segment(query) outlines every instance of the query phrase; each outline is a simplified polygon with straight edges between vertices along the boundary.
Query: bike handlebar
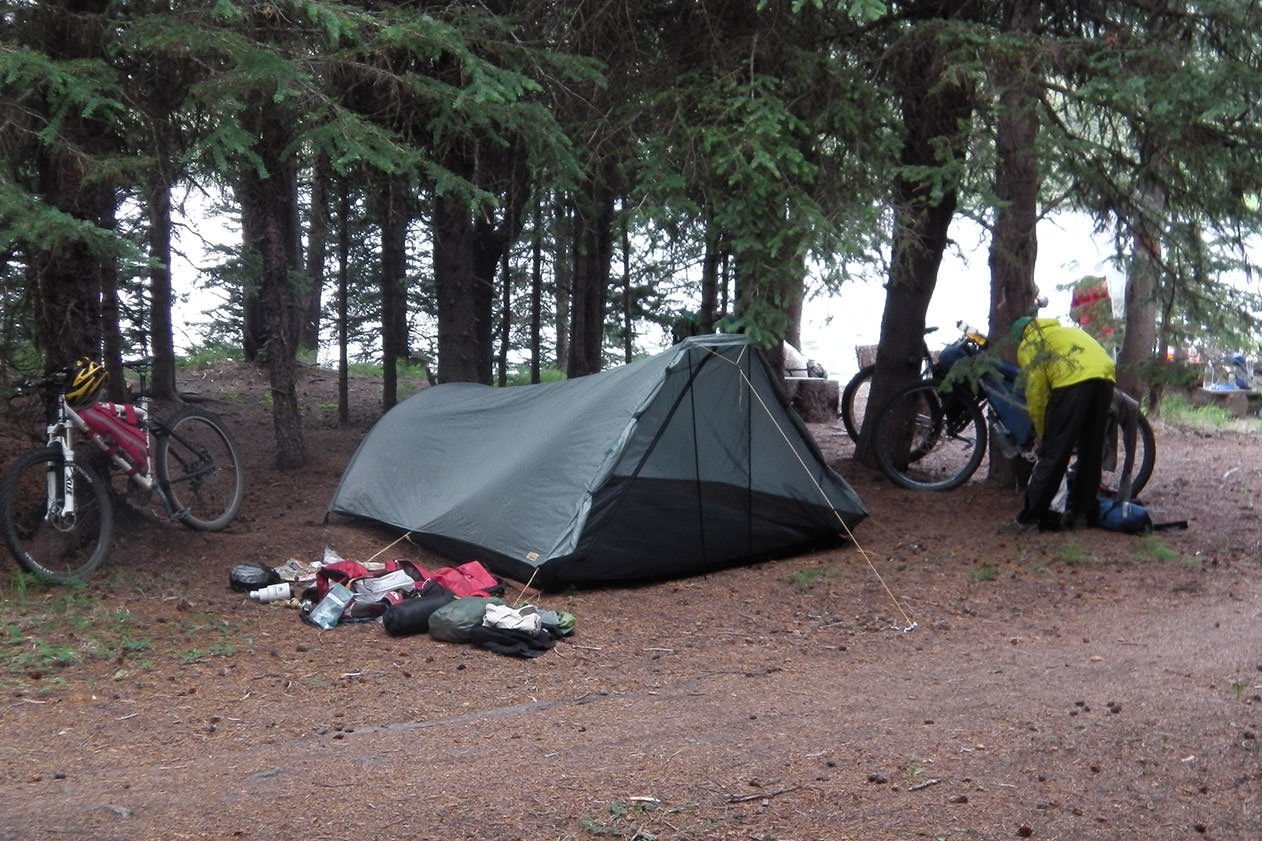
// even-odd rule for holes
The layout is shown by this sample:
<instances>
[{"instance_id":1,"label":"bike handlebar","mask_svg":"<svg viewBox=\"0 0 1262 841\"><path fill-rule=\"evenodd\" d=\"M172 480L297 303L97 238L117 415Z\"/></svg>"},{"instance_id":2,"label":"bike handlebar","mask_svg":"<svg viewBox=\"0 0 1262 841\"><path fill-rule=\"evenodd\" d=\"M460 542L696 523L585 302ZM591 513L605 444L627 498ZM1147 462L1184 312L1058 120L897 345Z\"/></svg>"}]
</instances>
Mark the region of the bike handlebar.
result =
<instances>
[{"instance_id":1,"label":"bike handlebar","mask_svg":"<svg viewBox=\"0 0 1262 841\"><path fill-rule=\"evenodd\" d=\"M36 378L28 377L21 380L14 384L14 391L9 399L25 396L37 390L60 390L64 388L68 377L68 370L58 370L44 376Z\"/></svg>"},{"instance_id":2,"label":"bike handlebar","mask_svg":"<svg viewBox=\"0 0 1262 841\"><path fill-rule=\"evenodd\" d=\"M8 398L12 399L25 396L37 390L44 390L57 391L64 388L69 378L71 369L67 367L52 372L41 377L26 377L13 384L13 392ZM153 365L153 356L147 356L132 360L122 361L122 366L137 372L143 376Z\"/></svg>"}]
</instances>

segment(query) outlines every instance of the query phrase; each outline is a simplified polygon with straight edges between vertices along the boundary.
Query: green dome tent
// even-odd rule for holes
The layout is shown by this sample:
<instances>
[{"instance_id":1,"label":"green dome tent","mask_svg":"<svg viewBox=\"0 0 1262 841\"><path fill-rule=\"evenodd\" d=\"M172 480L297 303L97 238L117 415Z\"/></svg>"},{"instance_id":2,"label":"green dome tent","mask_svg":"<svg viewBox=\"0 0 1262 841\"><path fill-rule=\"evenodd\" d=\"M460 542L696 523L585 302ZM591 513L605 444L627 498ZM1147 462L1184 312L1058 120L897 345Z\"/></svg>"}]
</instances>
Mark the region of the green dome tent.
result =
<instances>
[{"instance_id":1,"label":"green dome tent","mask_svg":"<svg viewBox=\"0 0 1262 841\"><path fill-rule=\"evenodd\" d=\"M783 393L764 356L742 334L692 337L664 352L617 369L556 383L502 388L457 382L425 389L394 407L368 433L347 467L330 503L331 512L368 518L409 531L417 542L458 561L477 559L498 574L543 588L624 583L676 577L840 543L867 514L855 491L824 460L801 420L785 405Z\"/></svg>"}]
</instances>

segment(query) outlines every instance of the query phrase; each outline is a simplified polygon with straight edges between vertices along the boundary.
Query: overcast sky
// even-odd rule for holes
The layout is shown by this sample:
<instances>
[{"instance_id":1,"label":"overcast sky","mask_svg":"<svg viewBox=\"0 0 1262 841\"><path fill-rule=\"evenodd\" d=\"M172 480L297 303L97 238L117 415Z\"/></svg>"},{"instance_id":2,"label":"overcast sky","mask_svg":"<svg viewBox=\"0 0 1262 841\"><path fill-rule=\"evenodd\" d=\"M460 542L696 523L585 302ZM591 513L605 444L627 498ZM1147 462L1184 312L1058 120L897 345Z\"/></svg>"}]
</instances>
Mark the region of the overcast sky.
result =
<instances>
[{"instance_id":1,"label":"overcast sky","mask_svg":"<svg viewBox=\"0 0 1262 841\"><path fill-rule=\"evenodd\" d=\"M808 301L803 309L802 354L822 364L831 378L846 381L857 369L855 345L877 344L884 301L883 276L850 284L830 299ZM938 284L928 312L927 325L939 327L929 343L932 348L941 347L959 335L954 324L961 319L985 331L987 325L989 301L988 241L980 227L967 220L957 219L950 232L955 245L943 259ZM1039 254L1036 267L1036 281L1050 302L1042 315L1068 318L1070 292L1056 289L1090 275L1108 276L1115 299L1121 296L1120 276L1108 265L1108 242L1092 237L1089 223L1077 216L1045 221L1039 226ZM216 296L193 290L198 271L191 263L177 257L172 269L176 293L176 347L183 350L200 342L198 324L205 321L202 312L219 306ZM201 237L228 243L240 236L210 214L195 218L200 209L195 196L189 196L189 222ZM203 260L200 236L177 231L176 247L194 261Z\"/></svg>"},{"instance_id":2,"label":"overcast sky","mask_svg":"<svg viewBox=\"0 0 1262 841\"><path fill-rule=\"evenodd\" d=\"M855 346L878 343L884 304L883 276L866 283L851 285L832 299L808 302L804 308L802 332L803 354L823 365L830 377L845 382L858 369ZM925 324L939 328L929 339L930 348L942 347L959 336L955 324L962 320L984 332L988 328L989 292L989 242L981 228L968 220L956 219L949 232L956 245L944 258ZM1050 305L1039 314L1068 320L1071 294L1068 289L1057 289L1091 275L1107 277L1117 306L1123 292L1121 276L1109 263L1109 243L1103 238L1093 238L1089 221L1079 217L1060 217L1040 223L1035 279Z\"/></svg>"}]
</instances>

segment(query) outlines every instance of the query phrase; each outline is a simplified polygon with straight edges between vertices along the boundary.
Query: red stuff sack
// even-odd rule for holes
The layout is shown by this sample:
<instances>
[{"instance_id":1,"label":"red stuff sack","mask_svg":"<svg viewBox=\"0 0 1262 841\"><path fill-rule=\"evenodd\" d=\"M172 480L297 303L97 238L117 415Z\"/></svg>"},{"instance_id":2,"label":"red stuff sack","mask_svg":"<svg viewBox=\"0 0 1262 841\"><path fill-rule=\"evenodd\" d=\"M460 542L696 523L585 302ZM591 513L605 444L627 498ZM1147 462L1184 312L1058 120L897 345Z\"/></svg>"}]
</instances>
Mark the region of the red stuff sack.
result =
<instances>
[{"instance_id":1,"label":"red stuff sack","mask_svg":"<svg viewBox=\"0 0 1262 841\"><path fill-rule=\"evenodd\" d=\"M315 581L316 601L322 600L328 593L333 584L341 584L350 589L353 581L359 578L369 577L374 574L364 565L356 561L342 560L322 566L317 572Z\"/></svg>"},{"instance_id":2,"label":"red stuff sack","mask_svg":"<svg viewBox=\"0 0 1262 841\"><path fill-rule=\"evenodd\" d=\"M137 426L139 419L134 405L108 402L98 402L81 409L78 413L91 433L100 436L107 445L107 452L111 455L122 454L131 464L130 475L138 472L147 465L147 444L145 432Z\"/></svg>"},{"instance_id":3,"label":"red stuff sack","mask_svg":"<svg viewBox=\"0 0 1262 841\"><path fill-rule=\"evenodd\" d=\"M431 572L430 577L436 580L458 597L501 595L504 590L503 584L496 578L478 561L471 561L456 567L442 567Z\"/></svg>"}]
</instances>

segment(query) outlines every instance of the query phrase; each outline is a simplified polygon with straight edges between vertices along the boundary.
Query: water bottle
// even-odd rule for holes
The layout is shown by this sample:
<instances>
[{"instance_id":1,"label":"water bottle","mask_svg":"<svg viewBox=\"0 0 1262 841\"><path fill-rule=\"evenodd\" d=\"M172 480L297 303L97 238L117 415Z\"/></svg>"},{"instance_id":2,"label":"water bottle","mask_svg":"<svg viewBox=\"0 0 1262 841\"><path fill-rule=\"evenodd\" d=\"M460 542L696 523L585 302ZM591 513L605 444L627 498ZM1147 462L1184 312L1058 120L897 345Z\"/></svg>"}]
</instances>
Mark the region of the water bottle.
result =
<instances>
[{"instance_id":1,"label":"water bottle","mask_svg":"<svg viewBox=\"0 0 1262 841\"><path fill-rule=\"evenodd\" d=\"M332 628L337 625L345 609L353 597L352 590L339 583L334 583L325 597L303 618L308 622L326 630Z\"/></svg>"},{"instance_id":2,"label":"water bottle","mask_svg":"<svg viewBox=\"0 0 1262 841\"><path fill-rule=\"evenodd\" d=\"M282 582L254 590L249 592L249 597L253 600L262 603L268 603L290 598L292 594L291 584L288 582Z\"/></svg>"},{"instance_id":3,"label":"water bottle","mask_svg":"<svg viewBox=\"0 0 1262 841\"><path fill-rule=\"evenodd\" d=\"M1004 458L1013 459L1020 453L1020 449L1006 425L999 418L991 418L991 434Z\"/></svg>"}]
</instances>

